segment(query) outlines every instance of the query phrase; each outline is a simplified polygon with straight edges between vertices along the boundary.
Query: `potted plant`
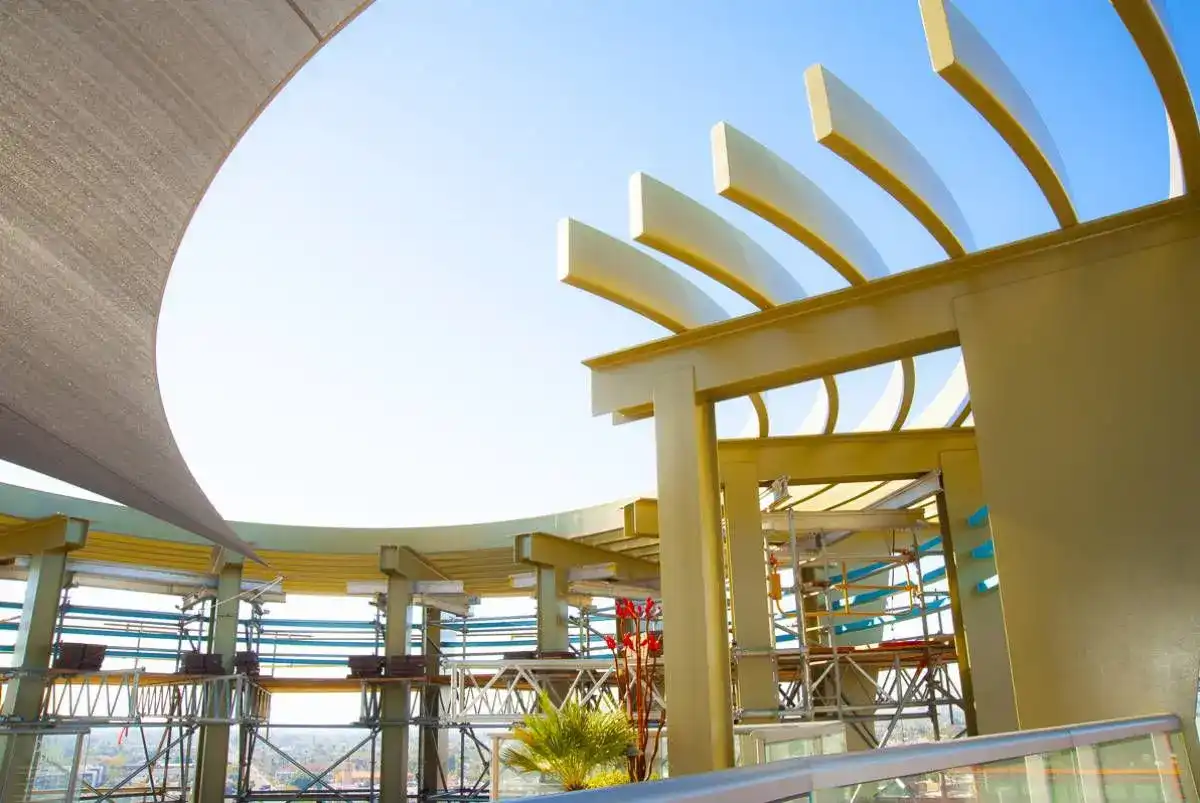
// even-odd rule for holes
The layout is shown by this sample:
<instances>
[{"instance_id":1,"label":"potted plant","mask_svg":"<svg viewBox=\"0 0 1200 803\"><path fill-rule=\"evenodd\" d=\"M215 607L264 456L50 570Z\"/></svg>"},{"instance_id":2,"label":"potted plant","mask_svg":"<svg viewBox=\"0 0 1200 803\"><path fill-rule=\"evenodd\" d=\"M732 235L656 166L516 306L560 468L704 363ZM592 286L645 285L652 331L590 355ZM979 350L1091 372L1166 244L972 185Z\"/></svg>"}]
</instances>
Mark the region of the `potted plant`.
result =
<instances>
[{"instance_id":1,"label":"potted plant","mask_svg":"<svg viewBox=\"0 0 1200 803\"><path fill-rule=\"evenodd\" d=\"M540 695L540 713L525 715L521 725L514 729L513 736L518 744L507 748L500 759L507 766L522 773L538 773L566 791L589 789L594 785L611 785L610 771L625 761L635 740L633 729L622 711L602 711L586 707L573 700L568 700L558 707L554 706L546 692Z\"/></svg>"}]
</instances>

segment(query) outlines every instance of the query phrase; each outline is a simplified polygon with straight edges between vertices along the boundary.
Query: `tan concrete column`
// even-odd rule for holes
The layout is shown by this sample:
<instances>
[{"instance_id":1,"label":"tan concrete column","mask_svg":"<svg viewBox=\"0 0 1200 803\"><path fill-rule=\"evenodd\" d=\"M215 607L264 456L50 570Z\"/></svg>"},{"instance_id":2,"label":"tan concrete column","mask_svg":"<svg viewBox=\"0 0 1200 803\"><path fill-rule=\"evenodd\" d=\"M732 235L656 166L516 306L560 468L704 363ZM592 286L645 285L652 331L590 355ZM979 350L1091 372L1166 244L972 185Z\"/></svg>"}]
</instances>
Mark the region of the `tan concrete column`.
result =
<instances>
[{"instance_id":1,"label":"tan concrete column","mask_svg":"<svg viewBox=\"0 0 1200 803\"><path fill-rule=\"evenodd\" d=\"M1199 226L1182 216L1154 247L1138 250L1118 238L1090 263L958 298L955 307L976 419L977 441L991 521L1018 716L1022 729L1172 711L1182 719L1193 769L1200 766L1200 743L1196 737L1197 674L1200 669L1200 540L1196 532L1196 488L1200 486L1200 317ZM1040 253L1030 259L1055 259L1054 252Z\"/></svg>"},{"instance_id":2,"label":"tan concrete column","mask_svg":"<svg viewBox=\"0 0 1200 803\"><path fill-rule=\"evenodd\" d=\"M226 674L231 674L237 646L237 633L243 565L241 556L221 552L219 565L212 623L209 634L209 653L221 655ZM225 792L231 727L230 723L211 723L200 726L196 763L196 803L223 803ZM210 682L205 690L210 696L205 701L206 712L213 717L229 716L232 702L228 689L220 689Z\"/></svg>"},{"instance_id":3,"label":"tan concrete column","mask_svg":"<svg viewBox=\"0 0 1200 803\"><path fill-rule=\"evenodd\" d=\"M47 683L46 672L50 666L62 592L67 576L66 566L68 550L82 546L86 540L89 522L79 519L57 518L44 524L53 533L46 533L48 542L62 543L60 547L35 553L30 558L20 622L13 653L13 667L17 671L4 690L2 713L13 720L33 724L39 719ZM37 743L37 735L0 737L0 799L22 800ZM0 539L0 550L5 545Z\"/></svg>"},{"instance_id":4,"label":"tan concrete column","mask_svg":"<svg viewBox=\"0 0 1200 803\"><path fill-rule=\"evenodd\" d=\"M568 591L569 569L552 566L536 566L537 648L539 652L550 651L564 651L570 648L569 638Z\"/></svg>"},{"instance_id":5,"label":"tan concrete column","mask_svg":"<svg viewBox=\"0 0 1200 803\"><path fill-rule=\"evenodd\" d=\"M976 586L994 572L994 563L973 558L970 552L990 538L990 527L969 527L968 519L986 504L977 450L943 452L940 457L943 492L939 501L939 514L942 524L943 547L952 599L960 677L967 700L966 711L968 733L972 735L1008 732L1018 728L1011 670L1000 595L994 592L980 593Z\"/></svg>"},{"instance_id":6,"label":"tan concrete column","mask_svg":"<svg viewBox=\"0 0 1200 803\"><path fill-rule=\"evenodd\" d=\"M409 757L409 710L410 682L388 681L381 684L380 727L381 740L380 759L380 801L406 801ZM409 655L410 626L409 615L413 593L413 581L391 568L385 552L395 547L383 547L381 554L381 568L387 573L387 589L384 652L384 659Z\"/></svg>"},{"instance_id":7,"label":"tan concrete column","mask_svg":"<svg viewBox=\"0 0 1200 803\"><path fill-rule=\"evenodd\" d=\"M671 774L679 776L731 767L733 759L730 661L719 506L714 405L696 401L692 368L673 371L658 378L654 393L664 639L664 656Z\"/></svg>"},{"instance_id":8,"label":"tan concrete column","mask_svg":"<svg viewBox=\"0 0 1200 803\"><path fill-rule=\"evenodd\" d=\"M767 583L766 545L763 533L756 464L751 463L730 463L721 466L726 523L729 584L733 632L738 652L736 660L736 698L738 711L773 712L779 709L777 666L774 650L775 640ZM748 715L742 713L741 722L772 722L776 717L766 713Z\"/></svg>"}]
</instances>

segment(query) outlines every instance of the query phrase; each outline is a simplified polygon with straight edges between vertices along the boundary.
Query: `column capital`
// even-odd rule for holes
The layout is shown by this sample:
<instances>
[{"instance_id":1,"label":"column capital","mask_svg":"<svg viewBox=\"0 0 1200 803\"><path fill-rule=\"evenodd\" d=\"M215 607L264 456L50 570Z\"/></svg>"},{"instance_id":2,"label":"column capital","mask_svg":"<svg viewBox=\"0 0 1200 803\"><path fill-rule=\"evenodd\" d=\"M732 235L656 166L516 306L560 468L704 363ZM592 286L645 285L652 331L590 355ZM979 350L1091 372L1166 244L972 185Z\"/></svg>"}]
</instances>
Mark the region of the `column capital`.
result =
<instances>
[{"instance_id":1,"label":"column capital","mask_svg":"<svg viewBox=\"0 0 1200 803\"><path fill-rule=\"evenodd\" d=\"M67 552L82 548L86 543L90 522L87 520L59 514L40 519L25 521L9 525L0 526L0 556L35 555L47 552L58 551Z\"/></svg>"},{"instance_id":2,"label":"column capital","mask_svg":"<svg viewBox=\"0 0 1200 803\"><path fill-rule=\"evenodd\" d=\"M385 545L380 547L380 570L384 575L401 577L414 581L443 581L448 579L446 575L430 563L421 555L410 547L393 545Z\"/></svg>"}]
</instances>

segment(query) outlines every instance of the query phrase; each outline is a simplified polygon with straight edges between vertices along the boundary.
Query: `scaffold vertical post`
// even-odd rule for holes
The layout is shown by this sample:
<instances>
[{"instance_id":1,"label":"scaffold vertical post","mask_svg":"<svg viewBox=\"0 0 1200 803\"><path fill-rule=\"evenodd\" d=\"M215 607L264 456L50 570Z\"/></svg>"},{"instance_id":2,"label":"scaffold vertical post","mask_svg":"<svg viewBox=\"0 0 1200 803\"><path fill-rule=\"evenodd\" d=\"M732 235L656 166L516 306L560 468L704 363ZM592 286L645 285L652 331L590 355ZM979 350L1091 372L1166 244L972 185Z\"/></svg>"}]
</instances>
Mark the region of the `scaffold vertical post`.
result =
<instances>
[{"instance_id":1,"label":"scaffold vertical post","mask_svg":"<svg viewBox=\"0 0 1200 803\"><path fill-rule=\"evenodd\" d=\"M740 711L766 712L778 708L778 681L774 648L773 621L767 589L767 562L756 463L730 463L721 466L726 522L728 565L733 634L737 647L737 706ZM749 716L742 712L741 722L771 721L775 717Z\"/></svg>"},{"instance_id":2,"label":"scaffold vertical post","mask_svg":"<svg viewBox=\"0 0 1200 803\"><path fill-rule=\"evenodd\" d=\"M203 690L202 709L207 721L201 725L197 749L195 803L222 803L225 797L231 727L229 721L219 722L214 720L229 718L232 712L232 683L206 683ZM240 604L243 558L225 550L216 550L214 566L217 577L217 586L208 643L209 655L220 655L225 673L231 673L237 645L239 608Z\"/></svg>"},{"instance_id":3,"label":"scaffold vertical post","mask_svg":"<svg viewBox=\"0 0 1200 803\"><path fill-rule=\"evenodd\" d=\"M88 529L88 521L62 516L46 522L46 542L57 546L31 554L21 617L13 653L13 666L16 671L5 690L1 711L8 720L32 724L39 718L47 683L47 671L50 666L62 591L67 579L66 563L68 551L85 545ZM0 800L23 800L38 737L32 733L0 737Z\"/></svg>"},{"instance_id":4,"label":"scaffold vertical post","mask_svg":"<svg viewBox=\"0 0 1200 803\"><path fill-rule=\"evenodd\" d=\"M408 727L410 682L387 681L381 684L380 725L381 740L379 785L380 793L379 800L394 803L408 799L409 731ZM387 577L384 648L385 674L389 674L394 660L408 655L410 638L410 611L413 593L413 580L402 572L398 558L398 548L394 546L383 546L380 553L380 569Z\"/></svg>"},{"instance_id":5,"label":"scaffold vertical post","mask_svg":"<svg viewBox=\"0 0 1200 803\"><path fill-rule=\"evenodd\" d=\"M666 372L655 380L654 402L659 511L661 584L663 600L664 662L671 774L679 776L729 768L733 763L732 703L726 601L721 530L714 404L697 398L694 369L687 367Z\"/></svg>"}]
</instances>

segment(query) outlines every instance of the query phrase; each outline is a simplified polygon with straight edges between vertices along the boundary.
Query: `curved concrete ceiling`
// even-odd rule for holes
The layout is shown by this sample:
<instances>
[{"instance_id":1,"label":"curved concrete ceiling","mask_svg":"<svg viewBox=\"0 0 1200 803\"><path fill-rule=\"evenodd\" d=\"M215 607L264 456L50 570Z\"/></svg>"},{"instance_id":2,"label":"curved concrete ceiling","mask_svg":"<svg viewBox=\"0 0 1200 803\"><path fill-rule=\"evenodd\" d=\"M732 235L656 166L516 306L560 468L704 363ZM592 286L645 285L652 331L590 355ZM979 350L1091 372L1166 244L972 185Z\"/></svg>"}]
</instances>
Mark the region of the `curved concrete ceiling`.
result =
<instances>
[{"instance_id":1,"label":"curved concrete ceiling","mask_svg":"<svg viewBox=\"0 0 1200 803\"><path fill-rule=\"evenodd\" d=\"M114 499L251 557L252 551L223 520L195 482L171 434L158 389L154 347L159 308L175 252L193 212L221 164L258 113L307 59L368 4L371 0L169 0L85 3L20 0L0 6L0 124L5 145L0 167L3 197L0 207L0 376L0 458Z\"/></svg>"}]
</instances>

